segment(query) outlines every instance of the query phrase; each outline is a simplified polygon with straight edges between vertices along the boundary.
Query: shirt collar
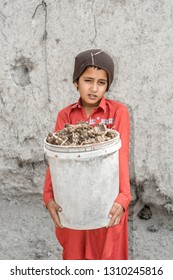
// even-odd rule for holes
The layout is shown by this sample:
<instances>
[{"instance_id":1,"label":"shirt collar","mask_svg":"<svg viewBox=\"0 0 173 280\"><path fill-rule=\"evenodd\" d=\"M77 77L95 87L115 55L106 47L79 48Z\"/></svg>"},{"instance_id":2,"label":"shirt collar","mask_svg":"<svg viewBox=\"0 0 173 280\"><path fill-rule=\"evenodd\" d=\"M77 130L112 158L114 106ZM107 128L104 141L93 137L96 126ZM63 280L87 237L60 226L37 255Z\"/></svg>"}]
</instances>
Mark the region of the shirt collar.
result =
<instances>
[{"instance_id":1,"label":"shirt collar","mask_svg":"<svg viewBox=\"0 0 173 280\"><path fill-rule=\"evenodd\" d=\"M99 108L101 108L104 112L105 114L106 110L106 100L103 96L98 107ZM77 102L72 106L72 110L74 108L81 108L82 107L81 98L79 98L78 102Z\"/></svg>"},{"instance_id":2,"label":"shirt collar","mask_svg":"<svg viewBox=\"0 0 173 280\"><path fill-rule=\"evenodd\" d=\"M72 109L79 108L81 108L82 107L81 100L79 97L78 103L77 101L74 105L73 103Z\"/></svg>"},{"instance_id":3,"label":"shirt collar","mask_svg":"<svg viewBox=\"0 0 173 280\"><path fill-rule=\"evenodd\" d=\"M101 108L104 112L105 114L106 110L106 100L103 96L98 107L99 108Z\"/></svg>"}]
</instances>

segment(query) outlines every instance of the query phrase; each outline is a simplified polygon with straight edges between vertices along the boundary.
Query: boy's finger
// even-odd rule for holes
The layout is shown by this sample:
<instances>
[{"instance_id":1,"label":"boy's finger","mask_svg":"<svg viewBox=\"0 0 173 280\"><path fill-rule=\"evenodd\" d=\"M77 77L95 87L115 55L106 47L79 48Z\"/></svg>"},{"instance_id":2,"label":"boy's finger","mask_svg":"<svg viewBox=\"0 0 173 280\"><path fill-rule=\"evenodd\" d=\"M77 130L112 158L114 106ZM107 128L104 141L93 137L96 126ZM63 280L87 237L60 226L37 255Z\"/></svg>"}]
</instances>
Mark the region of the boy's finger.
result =
<instances>
[{"instance_id":1,"label":"boy's finger","mask_svg":"<svg viewBox=\"0 0 173 280\"><path fill-rule=\"evenodd\" d=\"M109 222L106 227L107 227L107 228L112 226L113 225L115 220L114 217L111 217L110 221Z\"/></svg>"},{"instance_id":2,"label":"boy's finger","mask_svg":"<svg viewBox=\"0 0 173 280\"><path fill-rule=\"evenodd\" d=\"M52 218L54 222L55 226L63 228L62 224L61 224L58 216L56 212L54 213L52 213Z\"/></svg>"},{"instance_id":3,"label":"boy's finger","mask_svg":"<svg viewBox=\"0 0 173 280\"><path fill-rule=\"evenodd\" d=\"M52 219L55 225L55 226L63 228L61 227L63 227L61 223L60 222L58 214L58 212L61 212L62 210L62 208L60 206L56 205L56 206L54 205L53 207L49 207L49 211Z\"/></svg>"},{"instance_id":4,"label":"boy's finger","mask_svg":"<svg viewBox=\"0 0 173 280\"><path fill-rule=\"evenodd\" d=\"M63 225L59 222L61 221L58 220L54 221L55 226L58 227L63 228Z\"/></svg>"},{"instance_id":5,"label":"boy's finger","mask_svg":"<svg viewBox=\"0 0 173 280\"><path fill-rule=\"evenodd\" d=\"M111 218L115 213L118 209L118 206L114 203L109 213L109 217Z\"/></svg>"},{"instance_id":6,"label":"boy's finger","mask_svg":"<svg viewBox=\"0 0 173 280\"><path fill-rule=\"evenodd\" d=\"M62 211L62 209L59 205L57 211L60 212Z\"/></svg>"},{"instance_id":7,"label":"boy's finger","mask_svg":"<svg viewBox=\"0 0 173 280\"><path fill-rule=\"evenodd\" d=\"M115 214L110 217L109 215L110 219L110 220L107 226L105 227L108 227L119 224L120 220L121 219L119 215L118 216L116 212Z\"/></svg>"}]
</instances>

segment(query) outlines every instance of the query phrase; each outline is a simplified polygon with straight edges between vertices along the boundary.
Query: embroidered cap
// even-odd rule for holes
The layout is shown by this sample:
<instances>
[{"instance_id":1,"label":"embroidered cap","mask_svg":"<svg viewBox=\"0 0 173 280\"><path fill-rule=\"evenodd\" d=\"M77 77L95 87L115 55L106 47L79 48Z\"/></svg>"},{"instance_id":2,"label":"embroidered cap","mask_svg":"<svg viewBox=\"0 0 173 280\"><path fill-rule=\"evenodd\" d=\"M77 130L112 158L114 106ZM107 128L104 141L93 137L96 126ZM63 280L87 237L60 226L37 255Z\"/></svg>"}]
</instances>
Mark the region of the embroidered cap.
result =
<instances>
[{"instance_id":1,"label":"embroidered cap","mask_svg":"<svg viewBox=\"0 0 173 280\"><path fill-rule=\"evenodd\" d=\"M77 81L77 80L85 70L87 66L95 66L102 69L106 71L108 75L108 85L107 90L108 90L113 80L114 76L114 63L112 59L108 54L103 51L99 49L92 49L90 50L89 50L82 52L75 57L75 62L73 76L73 82Z\"/></svg>"}]
</instances>

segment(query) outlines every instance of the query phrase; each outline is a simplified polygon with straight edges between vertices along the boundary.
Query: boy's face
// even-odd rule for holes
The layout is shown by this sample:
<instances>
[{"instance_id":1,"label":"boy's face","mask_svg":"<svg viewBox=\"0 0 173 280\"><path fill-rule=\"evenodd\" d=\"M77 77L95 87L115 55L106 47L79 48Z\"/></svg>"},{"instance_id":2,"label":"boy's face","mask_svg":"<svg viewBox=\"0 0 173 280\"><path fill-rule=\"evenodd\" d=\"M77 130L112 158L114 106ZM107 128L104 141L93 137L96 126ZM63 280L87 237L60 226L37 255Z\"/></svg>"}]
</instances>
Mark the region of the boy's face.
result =
<instances>
[{"instance_id":1,"label":"boy's face","mask_svg":"<svg viewBox=\"0 0 173 280\"><path fill-rule=\"evenodd\" d=\"M73 83L79 90L80 96L82 101L82 105L85 107L85 106L94 107L98 106L100 102L100 100L104 95L107 89L108 83L107 73L104 70L91 67L88 67L82 74L79 78L78 82Z\"/></svg>"}]
</instances>

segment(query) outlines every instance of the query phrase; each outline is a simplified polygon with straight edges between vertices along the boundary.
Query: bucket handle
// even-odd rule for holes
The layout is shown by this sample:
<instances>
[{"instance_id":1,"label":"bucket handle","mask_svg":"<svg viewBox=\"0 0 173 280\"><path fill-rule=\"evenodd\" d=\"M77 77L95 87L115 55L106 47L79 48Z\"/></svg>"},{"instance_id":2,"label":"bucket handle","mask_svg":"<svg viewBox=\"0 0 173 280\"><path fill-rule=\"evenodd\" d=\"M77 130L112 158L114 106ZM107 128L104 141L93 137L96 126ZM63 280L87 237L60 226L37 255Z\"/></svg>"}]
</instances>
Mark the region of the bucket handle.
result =
<instances>
[{"instance_id":1,"label":"bucket handle","mask_svg":"<svg viewBox=\"0 0 173 280\"><path fill-rule=\"evenodd\" d=\"M44 161L47 166L49 166L48 159L47 161L46 153L44 153Z\"/></svg>"}]
</instances>

